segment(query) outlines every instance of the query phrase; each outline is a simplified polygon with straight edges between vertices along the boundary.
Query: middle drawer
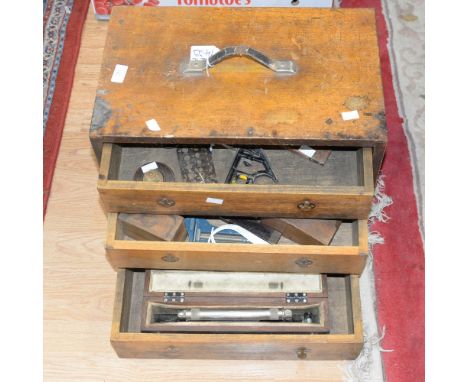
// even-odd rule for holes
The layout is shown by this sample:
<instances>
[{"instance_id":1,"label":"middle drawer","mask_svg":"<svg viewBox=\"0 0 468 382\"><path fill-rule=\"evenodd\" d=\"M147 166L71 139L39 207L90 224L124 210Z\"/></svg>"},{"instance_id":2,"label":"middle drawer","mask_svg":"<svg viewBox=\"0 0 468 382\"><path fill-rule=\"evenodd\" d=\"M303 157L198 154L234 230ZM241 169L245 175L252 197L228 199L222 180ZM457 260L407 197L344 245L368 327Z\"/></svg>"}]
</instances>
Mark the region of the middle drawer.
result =
<instances>
[{"instance_id":1,"label":"middle drawer","mask_svg":"<svg viewBox=\"0 0 468 382\"><path fill-rule=\"evenodd\" d=\"M258 272L318 273L355 274L361 274L366 263L368 250L368 234L366 220L343 221L328 245L298 244L288 240L281 240L276 244L222 243L191 242L178 232L173 233L172 241L159 241L140 233L135 233L134 227L129 227L123 219L119 219L119 213L109 213L106 249L108 260L114 268L132 268L188 270L206 270ZM146 215L131 215L137 217Z\"/></svg>"}]
</instances>

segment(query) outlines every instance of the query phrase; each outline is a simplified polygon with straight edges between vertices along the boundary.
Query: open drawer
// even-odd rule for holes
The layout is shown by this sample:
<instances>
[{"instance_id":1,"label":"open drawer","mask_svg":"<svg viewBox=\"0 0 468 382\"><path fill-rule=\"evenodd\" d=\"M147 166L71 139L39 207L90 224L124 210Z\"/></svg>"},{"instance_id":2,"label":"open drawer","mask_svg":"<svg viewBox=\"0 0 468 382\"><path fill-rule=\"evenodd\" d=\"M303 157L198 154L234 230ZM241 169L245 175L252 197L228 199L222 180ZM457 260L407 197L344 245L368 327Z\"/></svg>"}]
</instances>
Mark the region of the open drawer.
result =
<instances>
[{"instance_id":1,"label":"open drawer","mask_svg":"<svg viewBox=\"0 0 468 382\"><path fill-rule=\"evenodd\" d=\"M266 147L262 148L277 182L266 176L256 178L253 184L226 183L238 152L236 147L224 146L196 146L197 149L209 150L209 163L202 162L195 165L197 158L185 165L176 145L156 145L148 146L105 143L102 150L98 188L106 209L111 212L206 215L266 216L307 218L316 217L351 219L367 219L374 191L372 148L347 148L333 149L325 164L318 164L297 153L298 147ZM205 175L191 181L189 172L199 171L207 166L212 170L209 180ZM245 171L255 173L258 164L241 159L239 166L244 166ZM152 168L156 173L153 181L143 181L142 171Z\"/></svg>"},{"instance_id":2,"label":"open drawer","mask_svg":"<svg viewBox=\"0 0 468 382\"><path fill-rule=\"evenodd\" d=\"M368 250L368 235L367 224L365 220L343 221L330 240L329 245L316 245L296 244L289 241L278 240L278 244L220 243L191 242L177 230L173 235L176 241L158 241L151 238L129 232L129 229L117 213L109 213L106 249L108 260L114 268L145 268L168 269L242 271L282 272L297 273L322 273L361 274L366 263ZM157 221L156 217L152 217L152 222ZM170 217L163 216L167 221Z\"/></svg>"},{"instance_id":3,"label":"open drawer","mask_svg":"<svg viewBox=\"0 0 468 382\"><path fill-rule=\"evenodd\" d=\"M122 269L118 271L111 337L111 343L119 356L127 358L178 358L201 359L282 359L286 360L299 359L314 360L355 359L362 349L363 339L359 289L359 278L355 276L345 276L327 275L328 323L328 334L307 333L288 329L288 333L249 332L245 333L221 333L207 329L204 333L183 332L142 332L142 326L145 298L145 270L134 270Z\"/></svg>"}]
</instances>

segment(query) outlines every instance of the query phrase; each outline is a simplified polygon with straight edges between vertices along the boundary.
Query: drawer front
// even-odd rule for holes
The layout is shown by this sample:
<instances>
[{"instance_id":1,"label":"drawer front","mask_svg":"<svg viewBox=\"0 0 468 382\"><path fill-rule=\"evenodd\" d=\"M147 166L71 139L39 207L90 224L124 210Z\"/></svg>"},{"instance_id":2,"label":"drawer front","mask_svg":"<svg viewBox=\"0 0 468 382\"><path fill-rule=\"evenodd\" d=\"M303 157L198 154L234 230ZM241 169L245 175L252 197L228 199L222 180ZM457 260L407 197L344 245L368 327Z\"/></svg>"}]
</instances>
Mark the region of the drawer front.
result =
<instances>
[{"instance_id":1,"label":"drawer front","mask_svg":"<svg viewBox=\"0 0 468 382\"><path fill-rule=\"evenodd\" d=\"M245 359L312 360L355 359L362 349L363 341L359 291L359 281L357 276L348 276L343 278L343 293L347 296L343 306L330 305L330 309L334 309L335 319L331 320L330 334L268 334L232 333L228 334L206 333L142 333L139 328L141 316L134 317L134 312L140 309L143 299L138 273L130 270L119 270L117 279L116 294L111 335L111 342L118 355L125 358L224 359ZM338 314L346 321L347 329L343 331L333 329Z\"/></svg>"},{"instance_id":2,"label":"drawer front","mask_svg":"<svg viewBox=\"0 0 468 382\"><path fill-rule=\"evenodd\" d=\"M362 220L342 224L330 245L263 244L215 243L200 243L184 241L168 241L128 240L121 232L121 224L116 213L109 213L108 218L108 227L106 248L108 260L114 268L140 268L201 270L248 271L304 273L320 273L361 274L366 264L368 250L367 243L368 237L366 221Z\"/></svg>"},{"instance_id":3,"label":"drawer front","mask_svg":"<svg viewBox=\"0 0 468 382\"><path fill-rule=\"evenodd\" d=\"M134 158L139 153L125 154L131 149L112 144L104 144L101 161L98 189L104 204L108 212L149 213L167 214L204 215L286 217L313 218L366 219L369 213L374 191L372 153L372 149L368 148L356 150L354 162L348 166L357 174L345 185L339 185L340 179L345 178L346 171L340 168L340 163L347 159L337 151L336 163L324 164L332 171L329 175L321 167L316 171L321 175L314 184L306 183L297 175L297 184L290 180L287 184L258 185L254 184L224 184L223 181L215 183L153 182L136 181L131 178L121 176L123 163L129 158ZM295 177L293 168L289 168L286 175L290 178ZM285 155L291 155L288 151Z\"/></svg>"}]
</instances>

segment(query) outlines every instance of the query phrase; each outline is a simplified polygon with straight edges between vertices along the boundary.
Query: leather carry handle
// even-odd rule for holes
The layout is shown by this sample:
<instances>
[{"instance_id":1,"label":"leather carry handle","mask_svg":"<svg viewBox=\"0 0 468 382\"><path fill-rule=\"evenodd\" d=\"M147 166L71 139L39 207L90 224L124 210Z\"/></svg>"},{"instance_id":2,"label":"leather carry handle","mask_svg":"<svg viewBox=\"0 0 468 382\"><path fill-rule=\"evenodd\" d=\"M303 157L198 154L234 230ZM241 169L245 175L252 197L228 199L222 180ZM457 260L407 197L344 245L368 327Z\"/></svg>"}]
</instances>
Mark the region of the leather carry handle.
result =
<instances>
[{"instance_id":1,"label":"leather carry handle","mask_svg":"<svg viewBox=\"0 0 468 382\"><path fill-rule=\"evenodd\" d=\"M277 73L286 74L295 74L297 71L297 66L292 60L276 60L272 59L255 49L245 46L229 46L224 48L212 55L207 59L195 60L191 60L183 72L188 73L202 73L225 59L237 56L246 56Z\"/></svg>"}]
</instances>

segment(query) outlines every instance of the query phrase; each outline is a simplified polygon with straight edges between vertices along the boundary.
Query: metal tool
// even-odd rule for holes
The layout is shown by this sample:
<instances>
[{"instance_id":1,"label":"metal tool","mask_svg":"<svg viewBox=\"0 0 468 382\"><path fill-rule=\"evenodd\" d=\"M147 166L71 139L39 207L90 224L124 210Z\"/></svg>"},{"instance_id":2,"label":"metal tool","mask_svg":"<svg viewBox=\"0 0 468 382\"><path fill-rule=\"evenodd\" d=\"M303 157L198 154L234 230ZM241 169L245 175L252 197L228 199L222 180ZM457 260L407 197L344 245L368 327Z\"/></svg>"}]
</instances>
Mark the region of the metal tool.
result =
<instances>
[{"instance_id":1,"label":"metal tool","mask_svg":"<svg viewBox=\"0 0 468 382\"><path fill-rule=\"evenodd\" d=\"M185 182L196 183L217 183L215 168L213 163L212 154L208 147L182 147L177 149L177 154L182 176Z\"/></svg>"},{"instance_id":2,"label":"metal tool","mask_svg":"<svg viewBox=\"0 0 468 382\"><path fill-rule=\"evenodd\" d=\"M175 177L174 173L169 166L163 163L159 162L149 162L139 167L136 172L134 176L134 181L155 182L171 182L175 181ZM148 171L144 171L145 166L153 163L155 163L155 167Z\"/></svg>"},{"instance_id":3,"label":"metal tool","mask_svg":"<svg viewBox=\"0 0 468 382\"><path fill-rule=\"evenodd\" d=\"M256 183L265 183L265 181L277 183L278 179L274 173L266 156L262 149L255 149L239 148L237 152L226 179L225 183L251 184Z\"/></svg>"},{"instance_id":4,"label":"metal tool","mask_svg":"<svg viewBox=\"0 0 468 382\"><path fill-rule=\"evenodd\" d=\"M189 241L194 242L207 242L211 235L212 231L218 227L218 225L214 225L210 223L207 219L202 218L186 217L184 220L185 226L189 236ZM248 240L237 232L232 230L226 230L216 236L216 243L248 243ZM220 221L220 225L223 223Z\"/></svg>"},{"instance_id":5,"label":"metal tool","mask_svg":"<svg viewBox=\"0 0 468 382\"><path fill-rule=\"evenodd\" d=\"M281 233L265 225L258 219L253 219L230 217L221 217L220 219L230 224L237 225L247 230L253 234L266 241L271 244L277 244L281 237Z\"/></svg>"},{"instance_id":6,"label":"metal tool","mask_svg":"<svg viewBox=\"0 0 468 382\"><path fill-rule=\"evenodd\" d=\"M207 309L193 308L191 309L183 310L178 313L176 317L180 320L191 321L292 321L292 311L289 309L278 308L262 309Z\"/></svg>"}]
</instances>

